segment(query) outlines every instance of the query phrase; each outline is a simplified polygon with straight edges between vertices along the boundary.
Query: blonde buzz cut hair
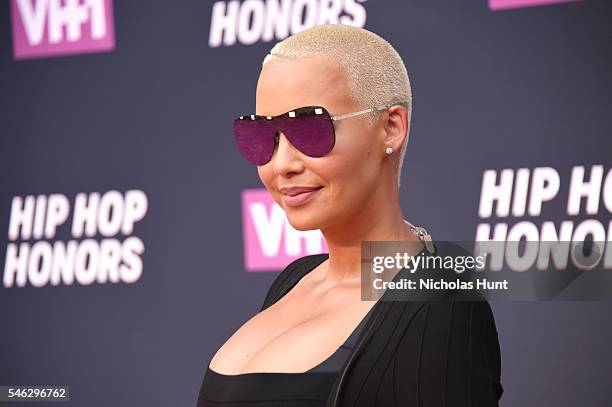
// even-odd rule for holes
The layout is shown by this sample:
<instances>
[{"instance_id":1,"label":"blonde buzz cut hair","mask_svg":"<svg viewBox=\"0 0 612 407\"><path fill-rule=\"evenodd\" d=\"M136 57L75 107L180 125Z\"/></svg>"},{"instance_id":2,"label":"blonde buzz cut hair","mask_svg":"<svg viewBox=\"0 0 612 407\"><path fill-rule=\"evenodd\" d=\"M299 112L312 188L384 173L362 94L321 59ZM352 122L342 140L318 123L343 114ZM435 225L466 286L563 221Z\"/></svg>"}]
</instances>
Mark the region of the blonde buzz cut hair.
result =
<instances>
[{"instance_id":1,"label":"blonde buzz cut hair","mask_svg":"<svg viewBox=\"0 0 612 407\"><path fill-rule=\"evenodd\" d=\"M402 166L406 152L411 124L412 95L409 77L402 58L389 42L378 35L363 28L339 24L326 24L312 27L292 35L275 44L263 61L262 67L267 63L278 58L303 59L320 56L329 58L343 69L346 79L350 98L363 109L390 103L402 105L407 109L408 124L405 139L400 149L397 185L399 190ZM366 119L370 125L373 125L380 111L367 114Z\"/></svg>"}]
</instances>

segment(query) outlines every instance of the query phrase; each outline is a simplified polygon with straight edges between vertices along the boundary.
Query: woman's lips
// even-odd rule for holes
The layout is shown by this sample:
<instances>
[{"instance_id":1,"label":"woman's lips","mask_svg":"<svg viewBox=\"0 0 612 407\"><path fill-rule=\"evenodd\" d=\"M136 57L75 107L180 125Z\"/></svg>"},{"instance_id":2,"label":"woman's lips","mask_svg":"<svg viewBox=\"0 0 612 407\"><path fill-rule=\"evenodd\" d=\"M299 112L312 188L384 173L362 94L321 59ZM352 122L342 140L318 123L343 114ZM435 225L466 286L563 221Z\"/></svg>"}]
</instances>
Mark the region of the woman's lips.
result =
<instances>
[{"instance_id":1,"label":"woman's lips","mask_svg":"<svg viewBox=\"0 0 612 407\"><path fill-rule=\"evenodd\" d=\"M314 190L300 193L293 196L283 194L282 197L286 205L290 207L294 207L299 206L303 204L312 199L312 198L322 187Z\"/></svg>"}]
</instances>

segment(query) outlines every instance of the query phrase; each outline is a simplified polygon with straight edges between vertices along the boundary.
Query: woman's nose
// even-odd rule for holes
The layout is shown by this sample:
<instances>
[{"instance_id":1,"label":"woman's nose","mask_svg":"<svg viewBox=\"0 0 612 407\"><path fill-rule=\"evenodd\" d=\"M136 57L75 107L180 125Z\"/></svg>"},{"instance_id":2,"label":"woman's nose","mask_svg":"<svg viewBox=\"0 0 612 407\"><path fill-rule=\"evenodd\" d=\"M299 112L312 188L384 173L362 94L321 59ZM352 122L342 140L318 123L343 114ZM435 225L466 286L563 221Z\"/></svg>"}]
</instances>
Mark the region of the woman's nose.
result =
<instances>
[{"instance_id":1,"label":"woman's nose","mask_svg":"<svg viewBox=\"0 0 612 407\"><path fill-rule=\"evenodd\" d=\"M275 150L273 154L271 162L272 162L275 172L279 173L283 173L299 171L302 165L299 157L299 153L281 131L277 131L276 136L276 141Z\"/></svg>"}]
</instances>

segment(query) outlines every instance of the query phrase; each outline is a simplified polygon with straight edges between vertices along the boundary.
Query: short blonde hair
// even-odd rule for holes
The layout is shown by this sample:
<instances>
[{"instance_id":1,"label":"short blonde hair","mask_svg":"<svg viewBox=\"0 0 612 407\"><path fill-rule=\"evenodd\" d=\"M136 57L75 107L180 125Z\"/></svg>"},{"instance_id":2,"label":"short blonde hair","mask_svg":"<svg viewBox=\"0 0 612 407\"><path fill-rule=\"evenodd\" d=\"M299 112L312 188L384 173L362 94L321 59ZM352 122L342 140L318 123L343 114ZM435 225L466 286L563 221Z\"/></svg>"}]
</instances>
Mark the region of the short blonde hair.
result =
<instances>
[{"instance_id":1,"label":"short blonde hair","mask_svg":"<svg viewBox=\"0 0 612 407\"><path fill-rule=\"evenodd\" d=\"M318 56L328 57L342 68L345 74L351 99L364 109L391 102L405 106L407 110L408 124L405 140L401 147L400 152L397 184L399 190L402 165L406 152L409 131L411 126L412 95L409 77L402 59L390 43L378 35L363 28L339 24L326 24L312 27L288 37L274 45L262 62L262 66L277 58L303 59ZM366 116L369 123L372 125L380 112L375 112Z\"/></svg>"}]
</instances>

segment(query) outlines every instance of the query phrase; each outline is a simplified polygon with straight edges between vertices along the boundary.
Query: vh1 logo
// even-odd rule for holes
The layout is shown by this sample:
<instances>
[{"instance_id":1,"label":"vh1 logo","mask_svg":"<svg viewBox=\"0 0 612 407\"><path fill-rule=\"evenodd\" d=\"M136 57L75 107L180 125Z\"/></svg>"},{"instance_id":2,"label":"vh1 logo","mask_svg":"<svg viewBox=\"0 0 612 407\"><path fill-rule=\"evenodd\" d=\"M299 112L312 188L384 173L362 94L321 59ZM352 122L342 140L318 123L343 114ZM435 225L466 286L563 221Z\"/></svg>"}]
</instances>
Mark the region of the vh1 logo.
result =
<instances>
[{"instance_id":1,"label":"vh1 logo","mask_svg":"<svg viewBox=\"0 0 612 407\"><path fill-rule=\"evenodd\" d=\"M26 59L53 56L111 51L115 46L112 0L10 0L13 35L14 59Z\"/></svg>"},{"instance_id":2,"label":"vh1 logo","mask_svg":"<svg viewBox=\"0 0 612 407\"><path fill-rule=\"evenodd\" d=\"M282 270L292 261L303 256L312 254L327 253L328 247L320 230L298 231L291 226L282 207L277 204L266 189L248 189L243 191L241 197L242 205L243 241L245 267L247 271L271 271Z\"/></svg>"},{"instance_id":3,"label":"vh1 logo","mask_svg":"<svg viewBox=\"0 0 612 407\"><path fill-rule=\"evenodd\" d=\"M553 4L573 2L582 0L489 0L489 6L490 10L494 11L508 9L536 6L549 5Z\"/></svg>"}]
</instances>

